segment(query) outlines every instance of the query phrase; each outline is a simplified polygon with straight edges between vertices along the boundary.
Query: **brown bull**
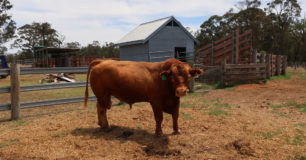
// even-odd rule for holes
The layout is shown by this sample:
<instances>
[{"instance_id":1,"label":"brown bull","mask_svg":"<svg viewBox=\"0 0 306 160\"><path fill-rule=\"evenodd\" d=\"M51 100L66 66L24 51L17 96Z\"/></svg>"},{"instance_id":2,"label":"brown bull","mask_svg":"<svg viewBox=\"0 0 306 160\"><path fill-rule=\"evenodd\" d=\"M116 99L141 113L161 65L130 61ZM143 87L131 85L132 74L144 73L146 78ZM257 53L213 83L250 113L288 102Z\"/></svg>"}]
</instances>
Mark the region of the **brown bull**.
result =
<instances>
[{"instance_id":1,"label":"brown bull","mask_svg":"<svg viewBox=\"0 0 306 160\"><path fill-rule=\"evenodd\" d=\"M88 68L84 105L86 108L88 97L88 80L91 66L94 66L90 75L90 84L94 94L97 98L97 104L98 124L103 128L109 128L106 112L111 108L111 95L127 103L131 106L133 103L140 102L149 102L151 105L153 110L156 123L156 129L155 134L160 135L162 134L161 124L163 120L163 112L172 114L174 135L175 134L179 133L178 125L178 121L180 101L180 97L187 95L189 83L191 78L202 73L202 70L198 69L193 69L188 65L175 59L169 59L163 62L154 63L125 61L101 60L96 60L91 63Z\"/></svg>"}]
</instances>

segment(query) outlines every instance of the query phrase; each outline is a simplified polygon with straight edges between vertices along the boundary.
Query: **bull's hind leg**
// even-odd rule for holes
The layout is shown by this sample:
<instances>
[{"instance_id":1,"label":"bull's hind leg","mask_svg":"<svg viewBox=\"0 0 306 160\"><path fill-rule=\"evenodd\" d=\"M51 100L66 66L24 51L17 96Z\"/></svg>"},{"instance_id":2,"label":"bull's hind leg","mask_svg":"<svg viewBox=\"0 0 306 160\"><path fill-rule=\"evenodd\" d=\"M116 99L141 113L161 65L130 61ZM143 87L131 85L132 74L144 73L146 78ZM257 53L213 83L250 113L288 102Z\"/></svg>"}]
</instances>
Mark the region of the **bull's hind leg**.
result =
<instances>
[{"instance_id":1,"label":"bull's hind leg","mask_svg":"<svg viewBox=\"0 0 306 160\"><path fill-rule=\"evenodd\" d=\"M98 99L97 104L97 110L98 120L98 124L102 127L100 128L109 129L109 126L107 118L107 109L110 109L111 105L111 99L110 95L105 95L102 100Z\"/></svg>"},{"instance_id":2,"label":"bull's hind leg","mask_svg":"<svg viewBox=\"0 0 306 160\"><path fill-rule=\"evenodd\" d=\"M101 128L108 129L109 127L108 121L107 118L107 111L106 107L102 107L99 103L98 101L97 104L97 110L98 120L98 124L99 124Z\"/></svg>"}]
</instances>

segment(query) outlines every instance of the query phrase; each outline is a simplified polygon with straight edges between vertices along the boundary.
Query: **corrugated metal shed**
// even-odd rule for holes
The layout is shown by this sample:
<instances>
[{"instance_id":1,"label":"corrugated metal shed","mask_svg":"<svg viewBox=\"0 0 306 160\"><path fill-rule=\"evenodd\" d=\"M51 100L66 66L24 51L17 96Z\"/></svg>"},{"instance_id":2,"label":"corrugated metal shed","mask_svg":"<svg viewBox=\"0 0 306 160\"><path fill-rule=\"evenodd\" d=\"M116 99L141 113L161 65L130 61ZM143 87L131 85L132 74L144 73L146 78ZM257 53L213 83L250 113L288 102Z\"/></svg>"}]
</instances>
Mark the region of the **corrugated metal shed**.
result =
<instances>
[{"instance_id":1,"label":"corrugated metal shed","mask_svg":"<svg viewBox=\"0 0 306 160\"><path fill-rule=\"evenodd\" d=\"M181 25L179 21L177 21L173 16L169 16L171 17L168 17L160 19L145 23L141 24L126 35L116 43L116 45L121 46L131 45L136 44L143 44L145 43L153 36L163 27L173 20L174 21L184 30L189 37L193 39L196 44L199 44L198 40L197 40Z\"/></svg>"},{"instance_id":2,"label":"corrugated metal shed","mask_svg":"<svg viewBox=\"0 0 306 160\"><path fill-rule=\"evenodd\" d=\"M194 45L199 43L183 26L183 25L172 16L168 17L141 24L134 29L117 42L116 45L120 46L120 60L133 61L143 61L154 62L163 61L169 58L175 58L179 59L184 62L193 61L194 53Z\"/></svg>"}]
</instances>

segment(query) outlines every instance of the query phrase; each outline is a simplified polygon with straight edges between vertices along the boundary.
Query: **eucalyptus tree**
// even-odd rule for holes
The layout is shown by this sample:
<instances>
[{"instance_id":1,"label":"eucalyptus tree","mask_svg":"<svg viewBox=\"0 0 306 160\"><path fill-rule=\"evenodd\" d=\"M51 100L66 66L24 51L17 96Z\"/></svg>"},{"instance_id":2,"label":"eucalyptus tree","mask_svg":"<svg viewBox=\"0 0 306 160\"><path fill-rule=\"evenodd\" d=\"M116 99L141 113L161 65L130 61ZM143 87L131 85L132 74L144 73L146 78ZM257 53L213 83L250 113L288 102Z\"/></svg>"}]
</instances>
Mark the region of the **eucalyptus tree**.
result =
<instances>
[{"instance_id":1,"label":"eucalyptus tree","mask_svg":"<svg viewBox=\"0 0 306 160\"><path fill-rule=\"evenodd\" d=\"M26 24L18 28L18 36L16 40L14 42L13 47L22 49L23 52L29 52L33 54L34 52L35 47L39 46L48 47L59 47L62 42L62 39L56 30L51 27L51 26L52 25L47 22L42 23L34 22L31 24Z\"/></svg>"},{"instance_id":2,"label":"eucalyptus tree","mask_svg":"<svg viewBox=\"0 0 306 160\"><path fill-rule=\"evenodd\" d=\"M14 37L15 32L16 28L16 23L12 20L12 16L7 12L14 6L7 0L0 0L0 55L5 53L4 52L8 49L4 46L4 44Z\"/></svg>"}]
</instances>

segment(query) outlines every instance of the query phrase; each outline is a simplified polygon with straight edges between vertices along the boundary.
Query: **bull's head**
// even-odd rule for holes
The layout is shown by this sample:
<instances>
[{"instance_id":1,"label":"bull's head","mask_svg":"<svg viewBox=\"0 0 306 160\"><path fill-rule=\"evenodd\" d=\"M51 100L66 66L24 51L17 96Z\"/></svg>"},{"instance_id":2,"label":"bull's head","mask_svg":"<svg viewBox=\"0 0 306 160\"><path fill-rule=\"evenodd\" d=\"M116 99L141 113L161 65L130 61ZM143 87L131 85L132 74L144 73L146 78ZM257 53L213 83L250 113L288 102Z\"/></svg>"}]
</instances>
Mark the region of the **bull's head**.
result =
<instances>
[{"instance_id":1,"label":"bull's head","mask_svg":"<svg viewBox=\"0 0 306 160\"><path fill-rule=\"evenodd\" d=\"M203 71L200 69L195 69L191 68L188 64L181 62L175 59L170 59L166 61L160 74L162 79L164 80L169 79L169 80L171 83L175 93L175 96L179 97L182 96L186 96L188 91L188 86L189 88L191 78L195 77L196 76L201 75Z\"/></svg>"}]
</instances>

